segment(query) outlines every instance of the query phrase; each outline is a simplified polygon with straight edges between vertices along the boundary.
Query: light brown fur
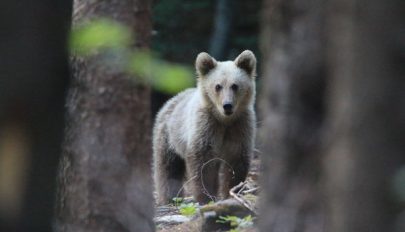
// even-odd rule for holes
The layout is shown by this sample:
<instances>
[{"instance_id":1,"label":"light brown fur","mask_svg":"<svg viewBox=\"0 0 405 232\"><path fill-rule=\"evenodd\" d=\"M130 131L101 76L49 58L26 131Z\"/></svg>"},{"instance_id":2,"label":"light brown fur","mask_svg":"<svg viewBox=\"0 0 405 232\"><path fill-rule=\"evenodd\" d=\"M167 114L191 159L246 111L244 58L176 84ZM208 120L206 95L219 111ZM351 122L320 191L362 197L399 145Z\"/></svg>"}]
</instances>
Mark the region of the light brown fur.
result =
<instances>
[{"instance_id":1,"label":"light brown fur","mask_svg":"<svg viewBox=\"0 0 405 232\"><path fill-rule=\"evenodd\" d=\"M246 50L233 61L218 62L206 53L200 53L196 61L198 80L197 88L189 89L182 92L168 101L157 115L154 130L153 142L154 158L154 177L158 203L163 204L168 202L179 193L186 179L190 184L190 189L195 199L202 204L219 196L227 197L229 189L245 179L249 168L250 157L253 152L255 133L255 113L253 109L255 94L255 74L256 60L252 52ZM234 112L226 115L224 103L232 103ZM222 90L216 90L216 85L221 85ZM232 85L238 85L238 89L232 88ZM223 178L219 179L220 173Z\"/></svg>"}]
</instances>

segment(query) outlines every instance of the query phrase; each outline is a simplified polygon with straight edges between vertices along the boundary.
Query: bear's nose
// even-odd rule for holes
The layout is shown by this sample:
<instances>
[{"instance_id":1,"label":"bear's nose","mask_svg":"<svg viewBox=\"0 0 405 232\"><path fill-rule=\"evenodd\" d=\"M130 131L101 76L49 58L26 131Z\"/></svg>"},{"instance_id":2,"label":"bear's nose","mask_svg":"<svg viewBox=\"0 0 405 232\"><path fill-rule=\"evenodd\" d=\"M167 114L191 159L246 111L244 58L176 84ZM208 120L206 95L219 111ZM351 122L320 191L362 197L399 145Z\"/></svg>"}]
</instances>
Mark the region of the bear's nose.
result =
<instances>
[{"instance_id":1,"label":"bear's nose","mask_svg":"<svg viewBox=\"0 0 405 232\"><path fill-rule=\"evenodd\" d=\"M229 103L227 103L223 105L224 110L227 115L233 114L232 113L232 111L233 105Z\"/></svg>"}]
</instances>

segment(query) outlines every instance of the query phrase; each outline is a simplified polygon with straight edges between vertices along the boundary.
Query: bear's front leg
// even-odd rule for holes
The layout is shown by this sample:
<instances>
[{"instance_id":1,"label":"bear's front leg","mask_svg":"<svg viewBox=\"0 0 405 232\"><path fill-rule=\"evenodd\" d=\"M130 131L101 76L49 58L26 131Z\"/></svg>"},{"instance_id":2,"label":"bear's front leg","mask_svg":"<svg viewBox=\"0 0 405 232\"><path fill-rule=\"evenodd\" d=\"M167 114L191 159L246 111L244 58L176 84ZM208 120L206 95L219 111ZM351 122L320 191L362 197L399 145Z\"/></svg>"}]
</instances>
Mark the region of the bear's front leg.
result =
<instances>
[{"instance_id":1,"label":"bear's front leg","mask_svg":"<svg viewBox=\"0 0 405 232\"><path fill-rule=\"evenodd\" d=\"M191 190L195 200L201 204L205 204L212 200L214 200L217 198L218 188L218 178L220 163L208 152L193 152L186 157L186 161L187 171L191 185Z\"/></svg>"},{"instance_id":2,"label":"bear's front leg","mask_svg":"<svg viewBox=\"0 0 405 232\"><path fill-rule=\"evenodd\" d=\"M228 164L226 165L224 164L222 168L223 179L221 182L221 197L225 199L229 197L229 192L231 188L237 185L241 182L245 181L246 178L249 170L250 162L250 154L244 153L238 155L236 159L229 160ZM230 165L231 167L228 166Z\"/></svg>"}]
</instances>

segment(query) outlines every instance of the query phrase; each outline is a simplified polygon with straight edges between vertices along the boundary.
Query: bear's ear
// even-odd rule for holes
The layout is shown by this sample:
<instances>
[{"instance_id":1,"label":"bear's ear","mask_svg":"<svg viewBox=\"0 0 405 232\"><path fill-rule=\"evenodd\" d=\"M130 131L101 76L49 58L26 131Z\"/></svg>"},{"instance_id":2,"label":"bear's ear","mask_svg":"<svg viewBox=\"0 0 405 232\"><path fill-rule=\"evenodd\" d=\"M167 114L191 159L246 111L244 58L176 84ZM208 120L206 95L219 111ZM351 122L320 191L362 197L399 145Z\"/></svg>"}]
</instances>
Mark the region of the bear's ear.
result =
<instances>
[{"instance_id":1,"label":"bear's ear","mask_svg":"<svg viewBox=\"0 0 405 232\"><path fill-rule=\"evenodd\" d=\"M217 63L218 62L207 53L206 52L202 52L197 56L196 60L195 65L197 72L199 76L203 76L205 75L211 70L216 67Z\"/></svg>"},{"instance_id":2,"label":"bear's ear","mask_svg":"<svg viewBox=\"0 0 405 232\"><path fill-rule=\"evenodd\" d=\"M247 72L247 74L253 77L256 75L256 58L252 51L248 50L245 50L236 58L234 62L236 65L238 67L242 69Z\"/></svg>"}]
</instances>

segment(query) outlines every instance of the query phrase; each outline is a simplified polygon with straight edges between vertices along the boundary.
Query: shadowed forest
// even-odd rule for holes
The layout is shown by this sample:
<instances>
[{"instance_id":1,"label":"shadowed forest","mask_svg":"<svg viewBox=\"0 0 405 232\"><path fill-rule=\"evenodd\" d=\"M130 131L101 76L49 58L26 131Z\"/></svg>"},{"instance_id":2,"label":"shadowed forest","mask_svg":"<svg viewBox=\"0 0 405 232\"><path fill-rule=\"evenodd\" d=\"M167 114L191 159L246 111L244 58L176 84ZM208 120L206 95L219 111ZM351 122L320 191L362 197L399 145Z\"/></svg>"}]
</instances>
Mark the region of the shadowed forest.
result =
<instances>
[{"instance_id":1,"label":"shadowed forest","mask_svg":"<svg viewBox=\"0 0 405 232\"><path fill-rule=\"evenodd\" d=\"M263 232L404 232L405 228L405 18L403 1L351 0L303 1L273 0L153 0L57 0L21 1L2 0L0 7L0 231L9 232L102 232L202 231ZM181 92L197 86L196 92Z\"/></svg>"}]
</instances>

